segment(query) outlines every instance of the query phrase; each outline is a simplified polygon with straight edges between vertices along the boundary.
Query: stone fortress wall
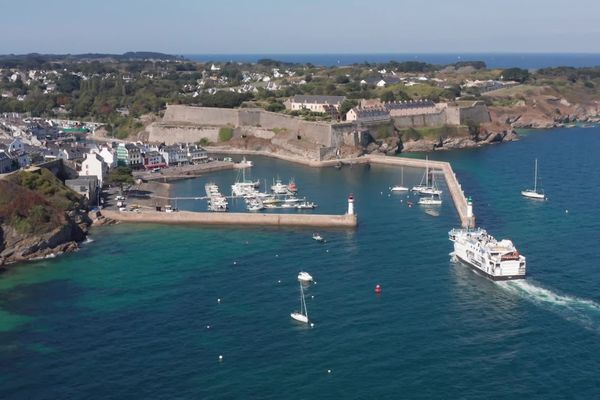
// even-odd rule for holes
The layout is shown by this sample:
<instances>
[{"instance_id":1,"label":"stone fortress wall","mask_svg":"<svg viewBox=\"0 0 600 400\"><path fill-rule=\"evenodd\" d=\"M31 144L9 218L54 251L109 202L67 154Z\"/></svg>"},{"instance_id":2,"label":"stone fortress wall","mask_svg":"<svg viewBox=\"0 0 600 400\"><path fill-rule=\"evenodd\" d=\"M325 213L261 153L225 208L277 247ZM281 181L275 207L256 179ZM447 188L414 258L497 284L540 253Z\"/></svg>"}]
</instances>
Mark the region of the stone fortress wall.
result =
<instances>
[{"instance_id":1,"label":"stone fortress wall","mask_svg":"<svg viewBox=\"0 0 600 400\"><path fill-rule=\"evenodd\" d=\"M299 118L258 109L245 108L235 109L216 108L169 104L161 122L152 124L148 129L150 142L162 142L169 144L185 142L194 143L204 138L212 142L217 142L219 138L219 130L223 127L233 127L235 136L253 136L269 140L293 153L311 156L319 160L342 146L358 147L364 144L364 131L378 128L378 123L345 122L339 123L332 123L305 121ZM490 116L485 103L476 101L445 104L436 111L421 114L396 116L392 118L395 127L399 129L403 128L436 127L447 125L457 126L465 123L469 120L478 123L490 122Z\"/></svg>"}]
</instances>

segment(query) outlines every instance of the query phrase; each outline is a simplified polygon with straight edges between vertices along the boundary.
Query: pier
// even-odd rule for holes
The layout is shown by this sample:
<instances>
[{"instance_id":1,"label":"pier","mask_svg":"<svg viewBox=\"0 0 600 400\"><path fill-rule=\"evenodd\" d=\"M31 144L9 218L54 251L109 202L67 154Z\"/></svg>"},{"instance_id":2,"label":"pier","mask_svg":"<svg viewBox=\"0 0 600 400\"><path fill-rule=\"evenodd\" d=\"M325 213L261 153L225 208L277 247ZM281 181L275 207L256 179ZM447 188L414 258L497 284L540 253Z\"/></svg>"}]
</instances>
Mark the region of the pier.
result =
<instances>
[{"instance_id":1,"label":"pier","mask_svg":"<svg viewBox=\"0 0 600 400\"><path fill-rule=\"evenodd\" d=\"M468 204L467 199L462 189L450 164L446 162L396 157L372 155L368 155L360 158L368 158L368 162L375 164L414 167L425 169L427 165L431 169L436 169L442 171L455 208L461 221L461 225L465 228L473 228L475 225L475 217L473 216Z\"/></svg>"},{"instance_id":2,"label":"pier","mask_svg":"<svg viewBox=\"0 0 600 400\"><path fill-rule=\"evenodd\" d=\"M357 216L353 214L335 215L313 214L289 214L255 213L220 213L181 211L171 212L145 211L138 212L123 212L108 210L100 211L104 217L117 221L137 223L185 224L206 225L265 226L298 227L333 228L355 228L357 224Z\"/></svg>"}]
</instances>

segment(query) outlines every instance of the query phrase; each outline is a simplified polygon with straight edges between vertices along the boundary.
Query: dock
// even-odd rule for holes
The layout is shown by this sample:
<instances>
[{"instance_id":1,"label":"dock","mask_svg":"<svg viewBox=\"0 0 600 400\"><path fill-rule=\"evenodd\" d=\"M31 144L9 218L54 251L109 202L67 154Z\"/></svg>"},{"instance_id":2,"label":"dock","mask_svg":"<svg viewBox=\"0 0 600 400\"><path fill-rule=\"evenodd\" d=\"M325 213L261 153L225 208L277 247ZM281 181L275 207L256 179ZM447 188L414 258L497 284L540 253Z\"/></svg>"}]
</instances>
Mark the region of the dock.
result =
<instances>
[{"instance_id":1,"label":"dock","mask_svg":"<svg viewBox=\"0 0 600 400\"><path fill-rule=\"evenodd\" d=\"M313 214L285 214L263 213L217 213L184 211L168 212L150 211L144 210L140 212L124 212L109 210L102 210L101 214L105 217L117 221L133 223L151 223L170 224L203 225L265 226L286 227L344 228L355 228L357 224L357 216L353 214L335 215Z\"/></svg>"}]
</instances>

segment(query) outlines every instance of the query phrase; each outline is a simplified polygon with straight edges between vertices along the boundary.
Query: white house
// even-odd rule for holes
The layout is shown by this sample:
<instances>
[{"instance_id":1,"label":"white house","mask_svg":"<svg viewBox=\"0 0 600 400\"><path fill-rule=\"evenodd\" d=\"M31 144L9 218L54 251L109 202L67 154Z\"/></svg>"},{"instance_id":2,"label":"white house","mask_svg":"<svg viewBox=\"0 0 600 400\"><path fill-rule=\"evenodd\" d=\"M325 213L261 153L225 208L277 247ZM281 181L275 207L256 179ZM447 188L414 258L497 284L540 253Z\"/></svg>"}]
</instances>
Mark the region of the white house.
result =
<instances>
[{"instance_id":1,"label":"white house","mask_svg":"<svg viewBox=\"0 0 600 400\"><path fill-rule=\"evenodd\" d=\"M328 107L333 107L338 110L343 102L347 98L344 96L335 96L313 95L295 95L286 105L292 110L299 110L306 109L314 112L318 112L322 113L326 112Z\"/></svg>"},{"instance_id":2,"label":"white house","mask_svg":"<svg viewBox=\"0 0 600 400\"><path fill-rule=\"evenodd\" d=\"M96 176L98 179L98 183L101 188L103 184L103 179L107 176L108 172L108 165L104 161L101 156L96 153L88 153L85 160L82 162L81 169L79 176Z\"/></svg>"},{"instance_id":3,"label":"white house","mask_svg":"<svg viewBox=\"0 0 600 400\"><path fill-rule=\"evenodd\" d=\"M117 158L115 152L111 148L104 146L103 145L101 149L94 149L93 152L101 156L103 160L108 166L110 168L115 168L117 165Z\"/></svg>"}]
</instances>

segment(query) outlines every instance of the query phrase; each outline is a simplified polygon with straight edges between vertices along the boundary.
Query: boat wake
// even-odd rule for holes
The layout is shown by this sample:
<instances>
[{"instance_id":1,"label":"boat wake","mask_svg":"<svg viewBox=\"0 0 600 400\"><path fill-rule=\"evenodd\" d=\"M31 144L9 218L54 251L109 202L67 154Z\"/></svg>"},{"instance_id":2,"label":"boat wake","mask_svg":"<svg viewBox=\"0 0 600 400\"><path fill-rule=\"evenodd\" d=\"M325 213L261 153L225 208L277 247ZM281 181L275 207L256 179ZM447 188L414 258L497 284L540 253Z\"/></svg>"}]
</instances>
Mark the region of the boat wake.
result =
<instances>
[{"instance_id":1,"label":"boat wake","mask_svg":"<svg viewBox=\"0 0 600 400\"><path fill-rule=\"evenodd\" d=\"M592 300L566 295L556 293L527 280L509 281L497 282L499 286L504 288L508 291L514 293L527 300L537 305L542 306L550 311L555 313L568 320L577 323L590 330L600 333L600 304Z\"/></svg>"}]
</instances>

